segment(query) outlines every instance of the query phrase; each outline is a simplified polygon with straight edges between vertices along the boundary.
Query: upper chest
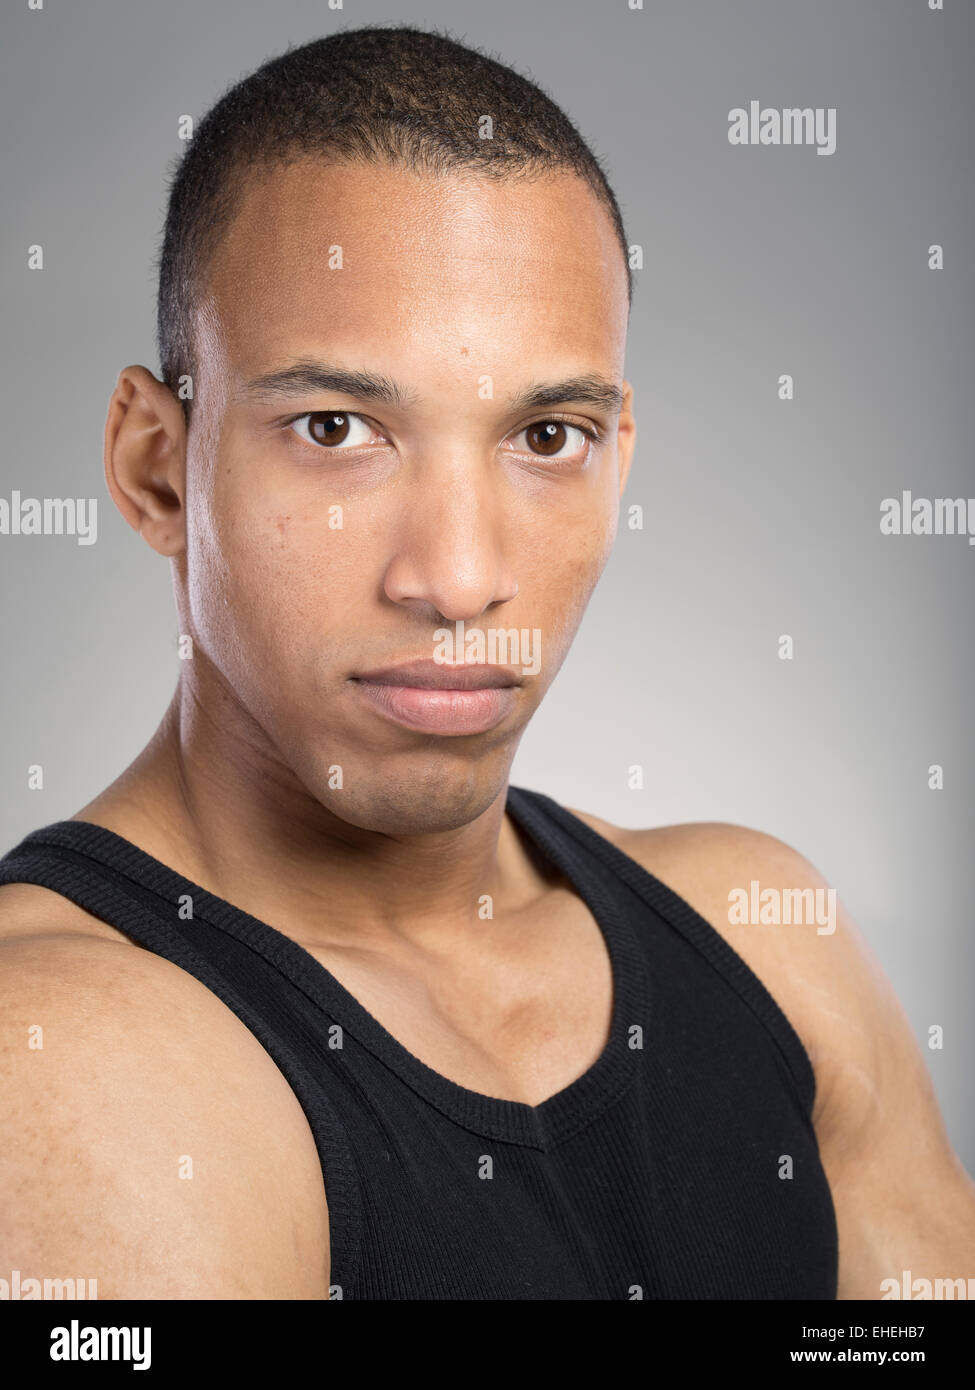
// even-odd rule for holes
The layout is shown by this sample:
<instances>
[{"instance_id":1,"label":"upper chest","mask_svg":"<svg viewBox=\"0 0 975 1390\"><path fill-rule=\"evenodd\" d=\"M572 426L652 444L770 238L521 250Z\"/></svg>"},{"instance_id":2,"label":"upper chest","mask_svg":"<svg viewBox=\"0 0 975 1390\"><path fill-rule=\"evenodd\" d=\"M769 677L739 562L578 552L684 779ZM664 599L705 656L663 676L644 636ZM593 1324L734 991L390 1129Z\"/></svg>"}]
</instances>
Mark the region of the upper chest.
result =
<instances>
[{"instance_id":1,"label":"upper chest","mask_svg":"<svg viewBox=\"0 0 975 1390\"><path fill-rule=\"evenodd\" d=\"M332 947L301 943L396 1042L434 1071L468 1090L536 1106L581 1076L599 1057L608 1040L613 1006L613 976L610 956L601 930L586 904L571 891L560 889L546 895L533 912L520 912L515 920L486 919L420 950Z\"/></svg>"}]
</instances>

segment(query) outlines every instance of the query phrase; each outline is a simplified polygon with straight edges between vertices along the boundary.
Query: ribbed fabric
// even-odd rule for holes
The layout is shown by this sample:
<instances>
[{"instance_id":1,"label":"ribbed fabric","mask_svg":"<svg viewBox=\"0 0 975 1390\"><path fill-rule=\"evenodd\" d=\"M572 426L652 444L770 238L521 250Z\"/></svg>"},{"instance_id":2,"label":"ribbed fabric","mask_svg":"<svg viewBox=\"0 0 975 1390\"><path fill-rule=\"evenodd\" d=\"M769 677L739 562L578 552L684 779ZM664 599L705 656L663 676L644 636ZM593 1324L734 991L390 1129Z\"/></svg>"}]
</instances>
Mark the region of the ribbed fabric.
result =
<instances>
[{"instance_id":1,"label":"ribbed fabric","mask_svg":"<svg viewBox=\"0 0 975 1390\"><path fill-rule=\"evenodd\" d=\"M724 939L683 900L548 796L510 787L506 809L543 854L561 869L590 908L604 935L612 962L615 995L610 1040L586 1074L537 1107L480 1095L437 1074L400 1045L312 955L282 933L195 885L115 833L86 822L62 821L32 833L0 861L0 883L31 882L55 890L197 978L219 996L259 1039L293 1089L308 1119L321 1161L329 1212L333 1284L344 1298L399 1300L833 1299L836 1295L837 1237L834 1210L810 1119L816 1080L801 1041L763 984ZM180 920L179 904L191 897L193 920Z\"/></svg>"}]
</instances>

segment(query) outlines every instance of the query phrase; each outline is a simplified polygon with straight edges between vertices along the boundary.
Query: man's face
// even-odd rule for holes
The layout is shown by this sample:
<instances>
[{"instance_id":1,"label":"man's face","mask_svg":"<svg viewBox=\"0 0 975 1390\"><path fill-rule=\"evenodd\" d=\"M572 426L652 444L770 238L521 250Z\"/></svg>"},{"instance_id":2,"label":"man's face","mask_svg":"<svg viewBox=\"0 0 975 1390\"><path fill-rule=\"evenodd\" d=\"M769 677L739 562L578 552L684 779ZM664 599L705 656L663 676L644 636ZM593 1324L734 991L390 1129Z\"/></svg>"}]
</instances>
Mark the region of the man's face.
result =
<instances>
[{"instance_id":1,"label":"man's face","mask_svg":"<svg viewBox=\"0 0 975 1390\"><path fill-rule=\"evenodd\" d=\"M570 393L527 408L518 398L540 387L587 377L621 388L627 312L625 267L608 215L582 181L568 173L528 181L424 176L400 169L307 159L253 180L214 258L197 328L198 372L187 456L187 549L176 561L181 620L233 695L229 712L262 757L269 753L328 810L350 824L396 835L463 826L487 808L503 787L522 731L560 667L613 543L620 493L635 436L629 410ZM252 384L301 363L383 378L396 393L325 389L311 382ZM453 695L415 686L500 678L505 687ZM405 662L428 662L426 673L387 674Z\"/></svg>"}]
</instances>

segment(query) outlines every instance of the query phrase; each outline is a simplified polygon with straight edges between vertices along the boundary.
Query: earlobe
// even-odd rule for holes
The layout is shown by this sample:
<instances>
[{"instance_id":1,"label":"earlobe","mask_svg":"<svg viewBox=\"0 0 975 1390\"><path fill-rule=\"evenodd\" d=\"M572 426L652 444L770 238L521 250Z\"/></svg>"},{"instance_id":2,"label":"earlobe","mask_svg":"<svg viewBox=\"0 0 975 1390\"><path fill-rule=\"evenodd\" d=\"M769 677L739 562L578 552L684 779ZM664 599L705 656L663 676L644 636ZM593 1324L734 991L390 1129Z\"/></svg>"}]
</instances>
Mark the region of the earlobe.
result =
<instances>
[{"instance_id":1,"label":"earlobe","mask_svg":"<svg viewBox=\"0 0 975 1390\"><path fill-rule=\"evenodd\" d=\"M121 371L109 405L104 437L104 468L108 489L123 518L160 554L170 556L180 553L185 545L185 476L186 426L182 408L170 390L143 366L128 366Z\"/></svg>"}]
</instances>

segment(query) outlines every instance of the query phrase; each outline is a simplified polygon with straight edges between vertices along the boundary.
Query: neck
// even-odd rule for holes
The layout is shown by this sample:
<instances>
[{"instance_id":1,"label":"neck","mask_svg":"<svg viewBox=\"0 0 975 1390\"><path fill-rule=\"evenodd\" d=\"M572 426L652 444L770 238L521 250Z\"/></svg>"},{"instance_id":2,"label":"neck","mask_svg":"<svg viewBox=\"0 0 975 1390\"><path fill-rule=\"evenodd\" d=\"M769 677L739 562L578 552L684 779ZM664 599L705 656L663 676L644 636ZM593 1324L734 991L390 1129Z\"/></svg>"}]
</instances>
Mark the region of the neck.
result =
<instances>
[{"instance_id":1,"label":"neck","mask_svg":"<svg viewBox=\"0 0 975 1390\"><path fill-rule=\"evenodd\" d=\"M279 757L262 732L227 692L215 687L208 692L183 675L164 718L149 744L118 780L74 817L113 829L205 889L295 937L310 942L423 937L468 929L477 922L484 895L491 896L494 913L524 905L538 893L538 879L519 836L505 815L507 783L479 816L457 829L421 835L388 834L348 824L317 801Z\"/></svg>"}]
</instances>

